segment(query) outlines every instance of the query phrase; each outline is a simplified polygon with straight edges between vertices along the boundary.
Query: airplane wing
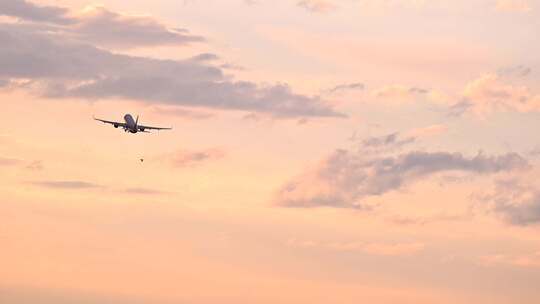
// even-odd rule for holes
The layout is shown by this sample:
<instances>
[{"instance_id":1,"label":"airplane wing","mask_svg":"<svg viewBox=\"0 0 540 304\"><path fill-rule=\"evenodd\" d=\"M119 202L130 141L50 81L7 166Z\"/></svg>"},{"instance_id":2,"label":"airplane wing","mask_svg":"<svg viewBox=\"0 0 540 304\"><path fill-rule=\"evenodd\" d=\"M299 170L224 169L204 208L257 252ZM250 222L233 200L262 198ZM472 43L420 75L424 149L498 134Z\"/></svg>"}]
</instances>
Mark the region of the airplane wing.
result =
<instances>
[{"instance_id":1,"label":"airplane wing","mask_svg":"<svg viewBox=\"0 0 540 304\"><path fill-rule=\"evenodd\" d=\"M120 126L121 127L126 127L127 125L126 123L116 122L112 121L104 120L97 118L94 117L94 120L99 121L105 123L114 125L116 127Z\"/></svg>"},{"instance_id":2,"label":"airplane wing","mask_svg":"<svg viewBox=\"0 0 540 304\"><path fill-rule=\"evenodd\" d=\"M167 128L155 127L149 126L139 125L137 126L139 130L144 132L146 130L172 130L172 128Z\"/></svg>"}]
</instances>

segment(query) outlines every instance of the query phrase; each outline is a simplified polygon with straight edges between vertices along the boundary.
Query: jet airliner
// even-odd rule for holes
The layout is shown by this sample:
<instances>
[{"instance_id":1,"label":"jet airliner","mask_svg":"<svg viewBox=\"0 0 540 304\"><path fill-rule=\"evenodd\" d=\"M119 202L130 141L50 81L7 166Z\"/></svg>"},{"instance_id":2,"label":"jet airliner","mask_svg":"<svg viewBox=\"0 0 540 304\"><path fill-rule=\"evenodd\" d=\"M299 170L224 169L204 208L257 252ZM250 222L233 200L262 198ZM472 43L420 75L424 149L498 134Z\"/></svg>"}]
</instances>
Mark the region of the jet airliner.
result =
<instances>
[{"instance_id":1,"label":"jet airliner","mask_svg":"<svg viewBox=\"0 0 540 304\"><path fill-rule=\"evenodd\" d=\"M135 121L129 113L124 116L124 122L117 122L99 119L94 117L95 120L112 125L116 128L122 127L125 132L134 133L142 132L151 133L146 130L170 130L173 128L165 128L148 126L140 125L138 123L139 117L138 115Z\"/></svg>"}]
</instances>

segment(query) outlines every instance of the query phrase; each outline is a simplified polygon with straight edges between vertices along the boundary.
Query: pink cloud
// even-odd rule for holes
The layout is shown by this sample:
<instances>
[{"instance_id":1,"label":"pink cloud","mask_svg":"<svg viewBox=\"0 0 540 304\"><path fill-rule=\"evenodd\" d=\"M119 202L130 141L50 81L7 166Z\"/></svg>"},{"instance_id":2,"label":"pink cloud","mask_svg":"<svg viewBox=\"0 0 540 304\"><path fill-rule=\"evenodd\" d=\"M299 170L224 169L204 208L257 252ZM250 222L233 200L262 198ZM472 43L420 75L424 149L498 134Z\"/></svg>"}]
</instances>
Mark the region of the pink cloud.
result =
<instances>
[{"instance_id":1,"label":"pink cloud","mask_svg":"<svg viewBox=\"0 0 540 304\"><path fill-rule=\"evenodd\" d=\"M463 111L468 111L478 115L483 116L494 112L503 111L535 112L540 110L540 94L533 93L527 86L510 83L497 74L486 74L474 80L466 85L463 95Z\"/></svg>"}]
</instances>

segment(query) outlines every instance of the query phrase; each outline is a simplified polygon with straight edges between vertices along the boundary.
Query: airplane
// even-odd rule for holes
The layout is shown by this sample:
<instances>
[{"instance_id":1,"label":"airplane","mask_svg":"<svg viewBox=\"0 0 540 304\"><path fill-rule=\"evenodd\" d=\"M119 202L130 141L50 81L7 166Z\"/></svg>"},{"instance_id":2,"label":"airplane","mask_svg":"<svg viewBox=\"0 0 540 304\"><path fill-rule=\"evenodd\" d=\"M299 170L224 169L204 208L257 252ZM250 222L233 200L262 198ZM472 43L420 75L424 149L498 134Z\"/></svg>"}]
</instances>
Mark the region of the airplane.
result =
<instances>
[{"instance_id":1,"label":"airplane","mask_svg":"<svg viewBox=\"0 0 540 304\"><path fill-rule=\"evenodd\" d=\"M124 122L116 122L112 121L104 120L94 117L93 116L94 120L113 125L116 128L122 127L125 132L133 133L134 134L140 132L151 133L146 130L170 130L173 128L165 128L146 126L138 124L139 117L138 115L135 121L129 113L124 116Z\"/></svg>"}]
</instances>

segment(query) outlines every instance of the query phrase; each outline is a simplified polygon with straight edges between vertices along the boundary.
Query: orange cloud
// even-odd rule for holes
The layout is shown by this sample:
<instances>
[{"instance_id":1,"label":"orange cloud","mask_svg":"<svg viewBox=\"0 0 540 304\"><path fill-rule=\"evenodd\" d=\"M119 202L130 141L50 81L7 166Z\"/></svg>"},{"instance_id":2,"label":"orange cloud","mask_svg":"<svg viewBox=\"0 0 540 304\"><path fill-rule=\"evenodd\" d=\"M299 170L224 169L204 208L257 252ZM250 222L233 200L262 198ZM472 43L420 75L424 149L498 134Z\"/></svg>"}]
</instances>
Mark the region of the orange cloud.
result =
<instances>
[{"instance_id":1,"label":"orange cloud","mask_svg":"<svg viewBox=\"0 0 540 304\"><path fill-rule=\"evenodd\" d=\"M530 12L532 9L528 1L526 0L498 0L496 4L496 9L497 11L510 12Z\"/></svg>"}]
</instances>

